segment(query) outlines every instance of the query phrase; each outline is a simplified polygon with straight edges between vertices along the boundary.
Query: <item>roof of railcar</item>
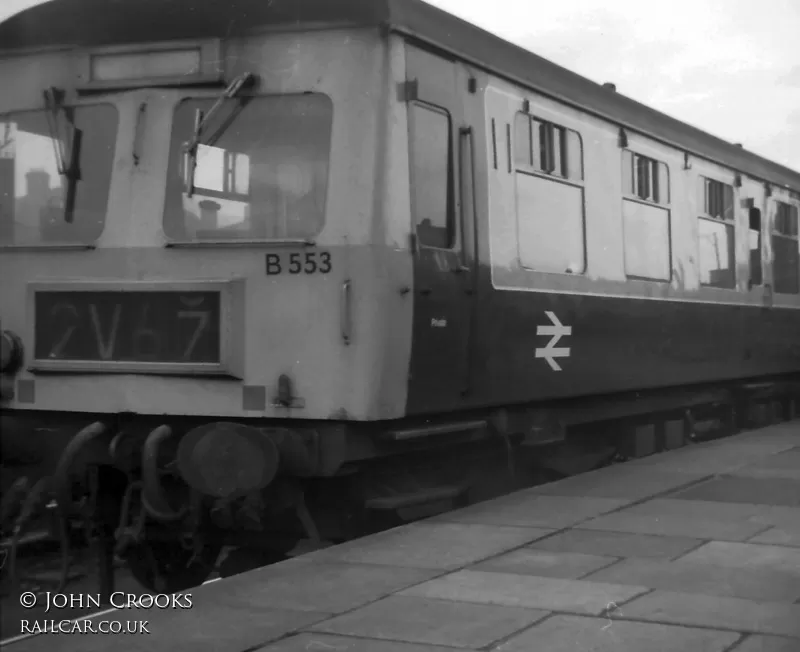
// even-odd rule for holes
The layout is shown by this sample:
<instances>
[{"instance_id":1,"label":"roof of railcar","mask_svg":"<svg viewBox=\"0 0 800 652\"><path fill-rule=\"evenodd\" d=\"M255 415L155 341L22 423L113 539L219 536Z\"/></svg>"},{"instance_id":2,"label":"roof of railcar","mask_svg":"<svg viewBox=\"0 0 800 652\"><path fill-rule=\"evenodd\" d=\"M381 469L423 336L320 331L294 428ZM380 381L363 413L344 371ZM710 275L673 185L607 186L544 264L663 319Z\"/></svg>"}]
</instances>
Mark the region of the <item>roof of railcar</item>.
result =
<instances>
[{"instance_id":1,"label":"roof of railcar","mask_svg":"<svg viewBox=\"0 0 800 652\"><path fill-rule=\"evenodd\" d=\"M384 25L437 46L492 72L605 118L621 126L653 137L695 155L715 161L759 179L800 191L800 173L761 157L668 116L593 82L420 0L53 0L20 13L0 25L0 42L2 50L68 45L81 46L197 38L233 37L261 27L311 23L321 24Z\"/></svg>"}]
</instances>

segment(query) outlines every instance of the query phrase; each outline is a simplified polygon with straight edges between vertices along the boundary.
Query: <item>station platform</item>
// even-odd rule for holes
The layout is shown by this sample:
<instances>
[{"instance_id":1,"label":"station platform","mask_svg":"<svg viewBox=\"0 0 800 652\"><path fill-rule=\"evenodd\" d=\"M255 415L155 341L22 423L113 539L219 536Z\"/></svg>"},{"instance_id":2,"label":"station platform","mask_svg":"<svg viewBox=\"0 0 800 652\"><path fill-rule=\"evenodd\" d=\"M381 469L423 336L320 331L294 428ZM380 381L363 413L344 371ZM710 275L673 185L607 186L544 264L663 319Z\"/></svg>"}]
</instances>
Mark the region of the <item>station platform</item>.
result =
<instances>
[{"instance_id":1,"label":"station platform","mask_svg":"<svg viewBox=\"0 0 800 652\"><path fill-rule=\"evenodd\" d=\"M519 492L194 589L192 609L183 610L120 611L102 618L149 620L150 635L40 635L7 646L12 652L78 651L309 652L444 652L455 649L517 652L800 652L800 420L636 460Z\"/></svg>"}]
</instances>

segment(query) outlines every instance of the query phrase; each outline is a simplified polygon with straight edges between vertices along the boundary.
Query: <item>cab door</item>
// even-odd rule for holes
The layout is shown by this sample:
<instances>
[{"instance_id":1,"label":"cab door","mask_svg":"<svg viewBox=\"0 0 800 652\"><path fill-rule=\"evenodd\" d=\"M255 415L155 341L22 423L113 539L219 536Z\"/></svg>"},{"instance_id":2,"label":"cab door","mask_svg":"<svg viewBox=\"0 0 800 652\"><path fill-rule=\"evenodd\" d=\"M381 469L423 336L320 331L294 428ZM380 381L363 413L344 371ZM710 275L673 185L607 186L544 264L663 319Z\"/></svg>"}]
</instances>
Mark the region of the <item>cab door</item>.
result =
<instances>
[{"instance_id":1,"label":"cab door","mask_svg":"<svg viewBox=\"0 0 800 652\"><path fill-rule=\"evenodd\" d=\"M477 102L477 96L468 94L468 76L466 70L457 63L407 44L406 55L406 98L408 112L412 253L414 257L414 313L408 401L408 413L429 413L454 408L468 402L471 388L471 350L477 283L474 222L473 134L465 121L465 103L468 97Z\"/></svg>"}]
</instances>

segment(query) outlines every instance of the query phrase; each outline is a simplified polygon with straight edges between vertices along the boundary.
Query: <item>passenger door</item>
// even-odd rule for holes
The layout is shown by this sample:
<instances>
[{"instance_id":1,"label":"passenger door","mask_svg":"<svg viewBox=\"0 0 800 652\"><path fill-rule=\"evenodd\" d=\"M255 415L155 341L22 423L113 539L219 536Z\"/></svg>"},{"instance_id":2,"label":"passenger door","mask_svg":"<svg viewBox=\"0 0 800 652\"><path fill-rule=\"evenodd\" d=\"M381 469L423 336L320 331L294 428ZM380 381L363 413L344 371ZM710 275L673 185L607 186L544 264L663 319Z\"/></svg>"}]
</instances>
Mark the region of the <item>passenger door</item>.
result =
<instances>
[{"instance_id":1,"label":"passenger door","mask_svg":"<svg viewBox=\"0 0 800 652\"><path fill-rule=\"evenodd\" d=\"M468 76L463 66L407 44L406 57L406 97L408 113L410 181L414 267L414 314L408 402L408 413L443 411L463 404L470 391L471 361L470 357L477 283L473 202L474 136L465 123L464 112L466 97L477 102L477 95L468 95Z\"/></svg>"}]
</instances>

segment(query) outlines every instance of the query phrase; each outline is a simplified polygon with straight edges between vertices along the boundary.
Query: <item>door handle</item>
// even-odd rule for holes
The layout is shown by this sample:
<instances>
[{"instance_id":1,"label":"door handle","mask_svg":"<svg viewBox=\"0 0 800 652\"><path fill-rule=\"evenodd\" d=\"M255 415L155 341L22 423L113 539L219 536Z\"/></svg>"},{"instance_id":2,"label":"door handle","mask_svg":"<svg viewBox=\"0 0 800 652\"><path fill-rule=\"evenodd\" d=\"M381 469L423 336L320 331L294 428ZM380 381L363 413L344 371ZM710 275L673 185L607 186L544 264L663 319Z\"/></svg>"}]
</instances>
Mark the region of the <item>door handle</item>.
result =
<instances>
[{"instance_id":1,"label":"door handle","mask_svg":"<svg viewBox=\"0 0 800 652\"><path fill-rule=\"evenodd\" d=\"M352 316L351 312L352 308L351 293L351 282L349 279L343 282L341 289L341 335L345 345L348 346L351 342L352 320Z\"/></svg>"}]
</instances>

